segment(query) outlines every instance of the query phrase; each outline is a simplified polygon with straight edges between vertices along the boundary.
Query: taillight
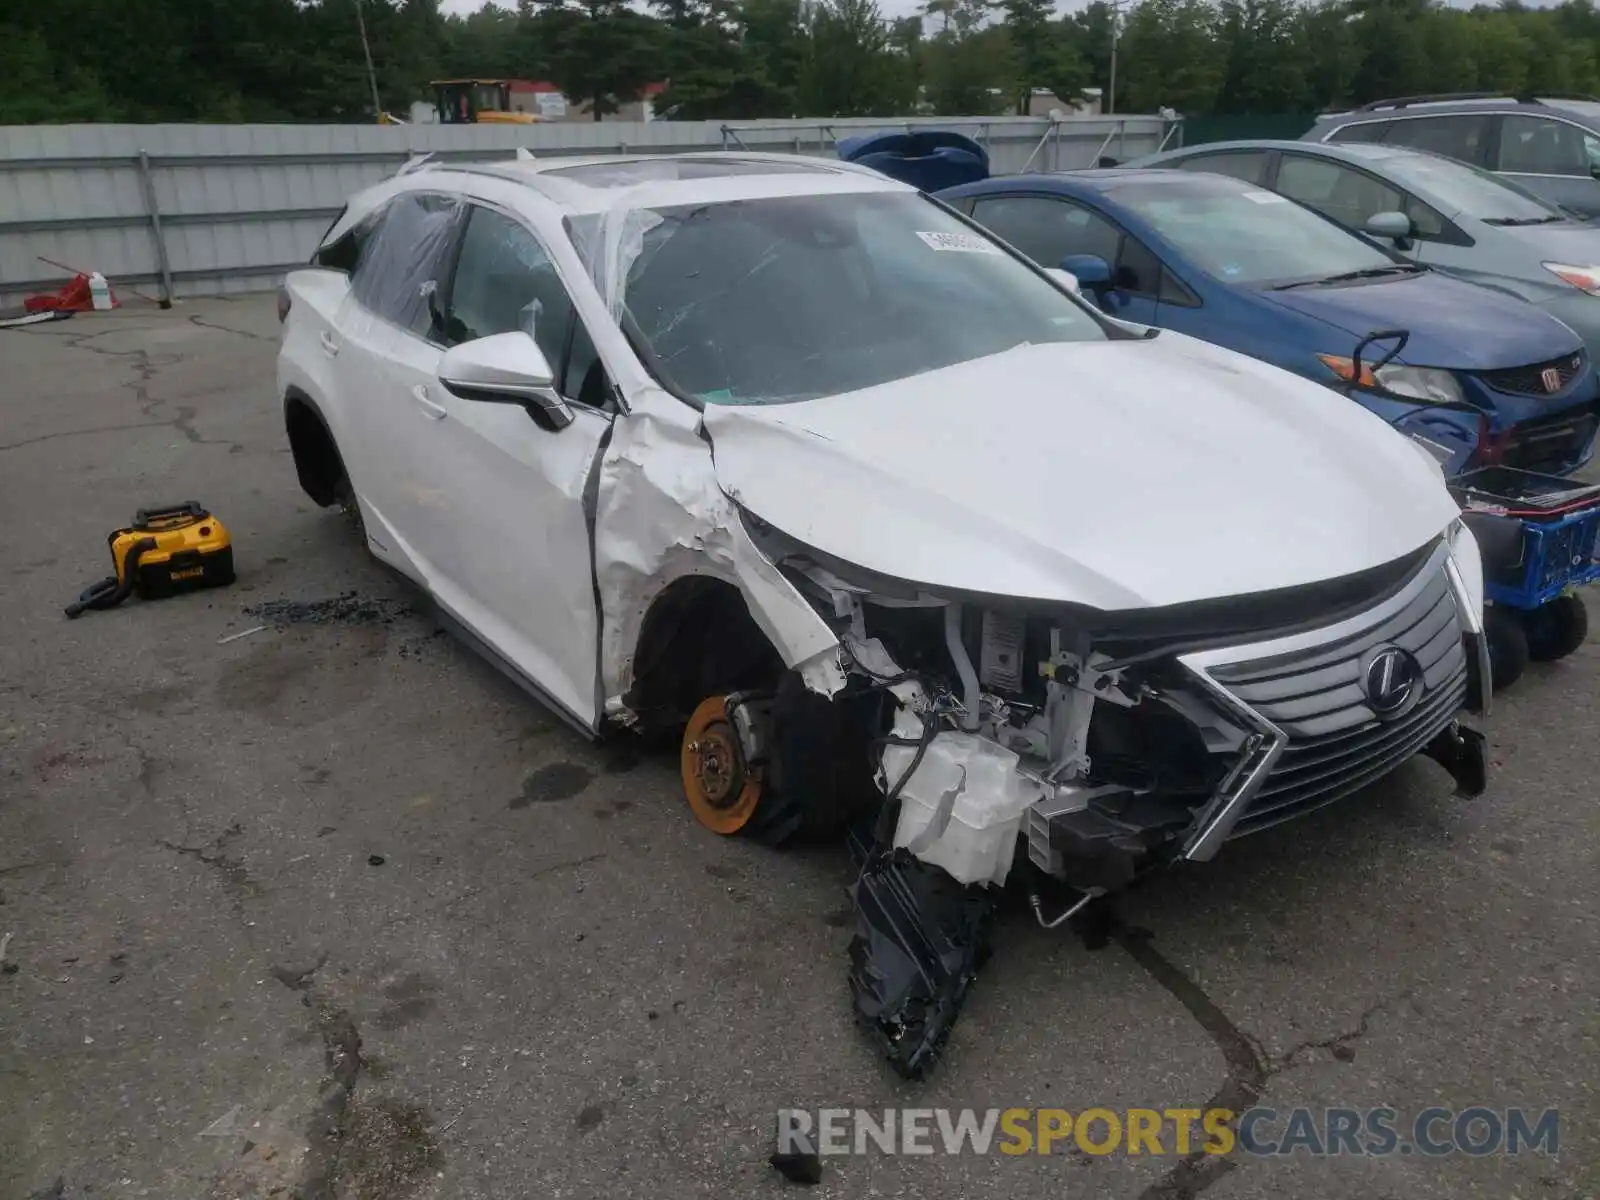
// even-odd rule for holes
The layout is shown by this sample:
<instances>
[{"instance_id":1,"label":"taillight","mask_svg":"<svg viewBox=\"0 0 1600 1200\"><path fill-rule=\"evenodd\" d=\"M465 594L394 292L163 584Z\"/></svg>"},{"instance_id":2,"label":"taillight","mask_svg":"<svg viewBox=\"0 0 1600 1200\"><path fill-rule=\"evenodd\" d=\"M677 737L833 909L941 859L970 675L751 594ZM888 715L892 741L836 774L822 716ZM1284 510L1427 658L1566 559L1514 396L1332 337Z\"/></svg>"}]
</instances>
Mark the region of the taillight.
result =
<instances>
[{"instance_id":1,"label":"taillight","mask_svg":"<svg viewBox=\"0 0 1600 1200\"><path fill-rule=\"evenodd\" d=\"M286 285L280 285L277 294L277 312L280 323L285 321L292 305L292 297Z\"/></svg>"}]
</instances>

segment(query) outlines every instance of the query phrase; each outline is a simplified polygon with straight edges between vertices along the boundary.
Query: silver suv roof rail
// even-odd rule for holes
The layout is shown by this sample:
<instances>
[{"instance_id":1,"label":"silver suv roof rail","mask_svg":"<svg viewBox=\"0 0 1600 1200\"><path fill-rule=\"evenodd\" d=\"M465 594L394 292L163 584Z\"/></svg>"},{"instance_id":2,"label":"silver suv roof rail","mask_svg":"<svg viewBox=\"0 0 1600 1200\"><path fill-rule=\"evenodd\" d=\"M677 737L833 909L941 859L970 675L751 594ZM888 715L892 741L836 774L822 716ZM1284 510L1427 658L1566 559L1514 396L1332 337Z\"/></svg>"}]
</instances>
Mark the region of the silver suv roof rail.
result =
<instances>
[{"instance_id":1,"label":"silver suv roof rail","mask_svg":"<svg viewBox=\"0 0 1600 1200\"><path fill-rule=\"evenodd\" d=\"M1474 101L1498 101L1508 103L1539 105L1551 100L1586 101L1600 103L1600 97L1586 94L1543 93L1514 96L1505 92L1462 92L1427 94L1374 100L1349 111L1366 112L1404 108L1414 105Z\"/></svg>"}]
</instances>

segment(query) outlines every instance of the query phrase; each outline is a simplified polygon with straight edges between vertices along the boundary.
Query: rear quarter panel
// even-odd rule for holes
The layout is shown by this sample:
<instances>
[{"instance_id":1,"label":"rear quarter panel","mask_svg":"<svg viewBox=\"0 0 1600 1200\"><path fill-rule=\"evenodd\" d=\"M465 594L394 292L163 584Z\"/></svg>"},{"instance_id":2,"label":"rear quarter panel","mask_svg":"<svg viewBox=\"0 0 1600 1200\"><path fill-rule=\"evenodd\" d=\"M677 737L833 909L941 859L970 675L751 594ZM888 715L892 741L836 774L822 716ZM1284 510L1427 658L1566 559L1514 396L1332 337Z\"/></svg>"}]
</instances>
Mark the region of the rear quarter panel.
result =
<instances>
[{"instance_id":1,"label":"rear quarter panel","mask_svg":"<svg viewBox=\"0 0 1600 1200\"><path fill-rule=\"evenodd\" d=\"M338 338L337 317L349 291L349 278L340 271L310 268L290 273L285 283L292 302L285 323L277 363L277 384L279 399L285 399L293 392L301 393L315 404L338 442L343 428L348 428L347 414L343 413L330 357L322 347L323 333Z\"/></svg>"}]
</instances>

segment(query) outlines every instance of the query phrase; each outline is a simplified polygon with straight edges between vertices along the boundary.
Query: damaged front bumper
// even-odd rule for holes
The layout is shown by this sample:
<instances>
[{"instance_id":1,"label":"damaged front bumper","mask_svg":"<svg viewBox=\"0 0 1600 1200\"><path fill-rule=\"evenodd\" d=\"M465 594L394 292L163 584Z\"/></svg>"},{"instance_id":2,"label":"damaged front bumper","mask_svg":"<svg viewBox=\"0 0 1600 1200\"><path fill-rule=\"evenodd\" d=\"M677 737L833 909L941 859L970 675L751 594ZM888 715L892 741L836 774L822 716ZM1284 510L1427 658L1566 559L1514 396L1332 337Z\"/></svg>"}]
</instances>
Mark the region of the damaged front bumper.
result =
<instances>
[{"instance_id":1,"label":"damaged front bumper","mask_svg":"<svg viewBox=\"0 0 1600 1200\"><path fill-rule=\"evenodd\" d=\"M1489 686L1481 616L1442 542L1404 584L1364 611L1310 631L1184 654L1142 670L1062 648L1055 637L1039 670L1049 678L1046 701L1030 714L974 683L978 672L952 639L955 685L939 697L926 679L901 679L892 687L900 708L880 761L880 783L889 801L855 887L858 921L850 975L859 1017L874 1030L896 1070L919 1076L937 1054L987 948L987 920L1003 883L1024 881L1039 923L1053 928L1088 903L1169 862L1210 860L1226 842L1300 817L1366 787L1420 752L1446 767L1462 796L1476 796L1487 786L1486 739L1459 721L1462 711L1487 712ZM1188 724L1184 762L1130 769L1128 748L1130 723L1149 708L1151 737L1169 736L1176 717ZM901 675L880 644L855 638L844 644L876 679ZM1115 737L1089 737L1101 718L1122 731ZM1042 892L1066 897L1046 911Z\"/></svg>"}]
</instances>

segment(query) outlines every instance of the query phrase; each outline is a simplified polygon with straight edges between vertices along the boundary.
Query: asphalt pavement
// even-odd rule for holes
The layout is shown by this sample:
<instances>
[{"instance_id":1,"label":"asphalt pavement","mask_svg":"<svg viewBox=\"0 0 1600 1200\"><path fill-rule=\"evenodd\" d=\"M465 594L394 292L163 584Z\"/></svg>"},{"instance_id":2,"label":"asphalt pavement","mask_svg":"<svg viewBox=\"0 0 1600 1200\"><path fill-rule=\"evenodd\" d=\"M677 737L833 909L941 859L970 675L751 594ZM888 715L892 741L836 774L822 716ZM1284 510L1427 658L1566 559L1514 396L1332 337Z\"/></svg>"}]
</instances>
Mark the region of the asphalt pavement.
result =
<instances>
[{"instance_id":1,"label":"asphalt pavement","mask_svg":"<svg viewBox=\"0 0 1600 1200\"><path fill-rule=\"evenodd\" d=\"M896 1079L853 1025L846 978L851 867L842 848L781 852L703 832L679 796L675 760L586 744L438 629L409 585L366 557L337 513L318 509L298 491L272 382L277 326L270 296L129 307L0 336L0 1161L0 1197L369 1200L800 1195L767 1164L779 1108L1314 1108L1560 1109L1559 1154L1207 1157L1086 1153L1067 1141L1052 1154L830 1156L817 1197L1337 1198L1591 1198L1600 1193L1595 1087L1600 1079L1599 640L1497 698L1491 790L1463 803L1434 764L1416 761L1360 797L1230 847L1209 866L1162 876L1124 902L1125 930L1099 950L1010 914L937 1074L919 1086ZM232 531L240 578L227 590L64 619L62 605L110 568L104 537L142 505L191 499L210 505Z\"/></svg>"}]
</instances>

